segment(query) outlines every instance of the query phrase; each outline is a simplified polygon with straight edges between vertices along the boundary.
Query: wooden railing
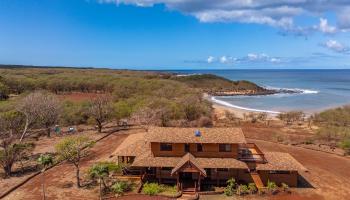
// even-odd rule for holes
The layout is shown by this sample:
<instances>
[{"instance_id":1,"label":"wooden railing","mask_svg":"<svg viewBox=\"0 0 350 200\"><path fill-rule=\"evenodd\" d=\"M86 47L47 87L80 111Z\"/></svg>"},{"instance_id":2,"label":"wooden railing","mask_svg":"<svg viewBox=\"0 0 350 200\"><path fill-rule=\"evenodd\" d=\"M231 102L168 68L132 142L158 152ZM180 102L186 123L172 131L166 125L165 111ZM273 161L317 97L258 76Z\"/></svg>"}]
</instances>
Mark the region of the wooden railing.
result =
<instances>
[{"instance_id":1,"label":"wooden railing","mask_svg":"<svg viewBox=\"0 0 350 200\"><path fill-rule=\"evenodd\" d=\"M246 144L242 144L239 146L238 153L238 159L243 161L252 162L267 162L264 155L260 149L253 143L248 143Z\"/></svg>"}]
</instances>

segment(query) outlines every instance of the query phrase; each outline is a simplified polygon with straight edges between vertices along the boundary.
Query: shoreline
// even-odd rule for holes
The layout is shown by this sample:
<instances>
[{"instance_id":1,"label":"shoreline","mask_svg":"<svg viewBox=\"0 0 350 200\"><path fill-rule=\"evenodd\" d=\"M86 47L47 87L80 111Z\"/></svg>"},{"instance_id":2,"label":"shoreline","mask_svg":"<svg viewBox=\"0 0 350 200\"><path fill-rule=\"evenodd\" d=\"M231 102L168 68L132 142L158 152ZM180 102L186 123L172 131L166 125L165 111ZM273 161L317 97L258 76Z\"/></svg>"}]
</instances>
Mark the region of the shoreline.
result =
<instances>
[{"instance_id":1,"label":"shoreline","mask_svg":"<svg viewBox=\"0 0 350 200\"><path fill-rule=\"evenodd\" d=\"M275 111L271 111L255 109L242 107L231 104L227 102L215 99L215 97L210 95L206 93L203 94L204 98L213 103L213 107L220 115L223 114L224 116L224 112L227 111L233 112L236 116L243 119L245 114L254 113L266 113L270 119L277 119L277 115L282 112Z\"/></svg>"}]
</instances>

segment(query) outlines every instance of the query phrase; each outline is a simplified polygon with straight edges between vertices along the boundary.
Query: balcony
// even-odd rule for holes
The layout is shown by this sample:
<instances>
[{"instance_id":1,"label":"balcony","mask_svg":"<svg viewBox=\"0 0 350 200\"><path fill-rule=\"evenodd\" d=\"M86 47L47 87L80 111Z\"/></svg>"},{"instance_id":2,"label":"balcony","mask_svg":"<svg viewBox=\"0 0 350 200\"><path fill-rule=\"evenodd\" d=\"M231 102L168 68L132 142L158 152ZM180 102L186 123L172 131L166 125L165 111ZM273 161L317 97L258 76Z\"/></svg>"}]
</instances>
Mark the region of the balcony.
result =
<instances>
[{"instance_id":1,"label":"balcony","mask_svg":"<svg viewBox=\"0 0 350 200\"><path fill-rule=\"evenodd\" d=\"M238 160L240 160L246 162L252 162L265 163L267 162L264 156L264 155L258 147L253 143L249 143L245 144L241 144L239 145L238 154Z\"/></svg>"}]
</instances>

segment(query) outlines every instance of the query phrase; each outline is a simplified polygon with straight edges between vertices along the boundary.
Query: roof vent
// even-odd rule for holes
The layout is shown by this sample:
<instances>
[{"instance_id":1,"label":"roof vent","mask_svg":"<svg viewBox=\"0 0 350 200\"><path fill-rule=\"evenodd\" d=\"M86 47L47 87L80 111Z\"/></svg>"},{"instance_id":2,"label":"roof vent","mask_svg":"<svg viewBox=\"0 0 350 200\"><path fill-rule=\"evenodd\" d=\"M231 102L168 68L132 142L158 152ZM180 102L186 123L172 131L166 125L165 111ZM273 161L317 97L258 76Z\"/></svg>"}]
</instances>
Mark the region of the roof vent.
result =
<instances>
[{"instance_id":1,"label":"roof vent","mask_svg":"<svg viewBox=\"0 0 350 200\"><path fill-rule=\"evenodd\" d=\"M198 130L195 131L195 136L198 137L202 136L201 135L201 132Z\"/></svg>"}]
</instances>

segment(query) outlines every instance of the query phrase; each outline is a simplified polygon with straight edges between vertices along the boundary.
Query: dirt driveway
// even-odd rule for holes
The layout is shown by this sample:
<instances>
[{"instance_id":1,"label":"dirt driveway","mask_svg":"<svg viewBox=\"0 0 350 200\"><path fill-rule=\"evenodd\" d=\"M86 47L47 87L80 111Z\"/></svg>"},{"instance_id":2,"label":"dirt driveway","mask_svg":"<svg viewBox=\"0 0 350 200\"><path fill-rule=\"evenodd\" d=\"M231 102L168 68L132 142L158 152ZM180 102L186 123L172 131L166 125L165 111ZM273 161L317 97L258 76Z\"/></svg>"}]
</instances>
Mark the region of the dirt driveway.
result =
<instances>
[{"instance_id":1,"label":"dirt driveway","mask_svg":"<svg viewBox=\"0 0 350 200\"><path fill-rule=\"evenodd\" d=\"M77 189L75 185L75 169L73 165L66 163L64 163L50 169L46 172L46 176L47 200L60 199L74 199L72 200L98 199L98 194L97 187L94 189ZM130 133L136 132L141 130L131 130L129 131L122 131L116 132L103 139L97 143L91 150L91 152L88 157L84 158L82 165L82 176L84 176L85 172L89 166L98 161L107 160L112 153L122 142ZM41 176L39 175L32 179L22 186L4 198L9 200L20 199L32 199L30 200L42 199L41 186Z\"/></svg>"}]
</instances>

